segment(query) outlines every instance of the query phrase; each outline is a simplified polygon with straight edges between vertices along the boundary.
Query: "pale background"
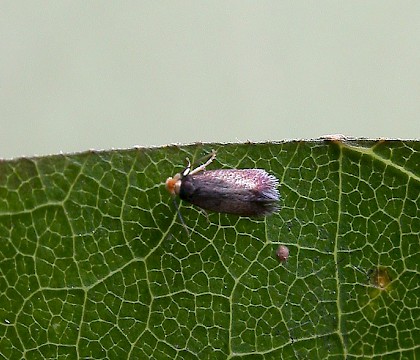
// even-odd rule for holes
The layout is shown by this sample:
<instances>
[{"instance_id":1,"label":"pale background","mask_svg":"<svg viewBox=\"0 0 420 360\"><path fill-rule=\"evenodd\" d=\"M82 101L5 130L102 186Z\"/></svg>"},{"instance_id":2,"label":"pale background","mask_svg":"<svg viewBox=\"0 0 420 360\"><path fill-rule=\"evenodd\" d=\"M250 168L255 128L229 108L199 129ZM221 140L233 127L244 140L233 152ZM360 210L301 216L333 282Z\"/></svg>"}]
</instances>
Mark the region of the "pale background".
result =
<instances>
[{"instance_id":1,"label":"pale background","mask_svg":"<svg viewBox=\"0 0 420 360\"><path fill-rule=\"evenodd\" d=\"M0 6L0 158L78 151L201 141L210 142L258 141L316 137L333 133L367 137L420 138L420 1L209 1L1 1Z\"/></svg>"}]
</instances>

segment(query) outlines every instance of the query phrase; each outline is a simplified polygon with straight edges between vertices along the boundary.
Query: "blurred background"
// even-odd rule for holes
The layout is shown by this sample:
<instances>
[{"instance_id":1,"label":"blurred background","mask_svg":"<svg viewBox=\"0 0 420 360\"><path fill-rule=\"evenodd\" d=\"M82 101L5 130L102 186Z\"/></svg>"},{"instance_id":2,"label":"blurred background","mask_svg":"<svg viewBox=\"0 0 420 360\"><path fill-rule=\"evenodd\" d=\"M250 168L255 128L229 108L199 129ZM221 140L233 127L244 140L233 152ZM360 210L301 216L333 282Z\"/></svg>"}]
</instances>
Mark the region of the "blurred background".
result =
<instances>
[{"instance_id":1,"label":"blurred background","mask_svg":"<svg viewBox=\"0 0 420 360\"><path fill-rule=\"evenodd\" d=\"M420 1L382 1L213 1L209 2L195 1L1 1L0 17L0 158L49 154L97 149L122 148L173 143L256 141L310 138L336 133L364 137L420 138Z\"/></svg>"}]
</instances>

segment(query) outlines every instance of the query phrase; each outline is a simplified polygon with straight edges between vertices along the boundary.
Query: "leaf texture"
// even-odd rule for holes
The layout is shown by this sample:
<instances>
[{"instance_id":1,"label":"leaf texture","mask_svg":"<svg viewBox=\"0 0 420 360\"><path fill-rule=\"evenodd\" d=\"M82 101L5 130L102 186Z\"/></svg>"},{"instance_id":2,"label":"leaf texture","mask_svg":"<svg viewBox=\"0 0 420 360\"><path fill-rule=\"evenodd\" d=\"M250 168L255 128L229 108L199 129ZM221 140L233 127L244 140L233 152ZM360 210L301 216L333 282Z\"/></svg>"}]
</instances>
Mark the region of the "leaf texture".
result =
<instances>
[{"instance_id":1,"label":"leaf texture","mask_svg":"<svg viewBox=\"0 0 420 360\"><path fill-rule=\"evenodd\" d=\"M261 144L212 144L86 153L4 161L0 163L0 354L3 359L104 359L348 359L371 358L408 359L420 357L420 144L416 141L338 140L297 141ZM170 196L163 185L166 178L183 169L185 158L198 159L213 149L217 150L218 156L209 168L261 168L276 176L280 181L281 211L271 216L258 220L217 213L206 214L184 202L180 208L188 233L180 222ZM276 250L281 243L291 251L287 263L280 263L276 257Z\"/></svg>"}]
</instances>

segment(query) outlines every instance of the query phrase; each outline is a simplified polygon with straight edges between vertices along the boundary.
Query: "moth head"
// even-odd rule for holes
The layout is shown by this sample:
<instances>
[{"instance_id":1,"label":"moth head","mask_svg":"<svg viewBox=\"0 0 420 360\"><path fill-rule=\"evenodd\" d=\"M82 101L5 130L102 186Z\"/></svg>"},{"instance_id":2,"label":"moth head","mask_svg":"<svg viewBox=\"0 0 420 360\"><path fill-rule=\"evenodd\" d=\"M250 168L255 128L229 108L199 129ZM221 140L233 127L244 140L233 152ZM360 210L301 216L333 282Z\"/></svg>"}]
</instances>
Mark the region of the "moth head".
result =
<instances>
[{"instance_id":1,"label":"moth head","mask_svg":"<svg viewBox=\"0 0 420 360\"><path fill-rule=\"evenodd\" d=\"M181 184L182 175L179 173L174 176L175 177L170 177L166 180L165 185L167 190L170 194L174 196L179 195Z\"/></svg>"}]
</instances>

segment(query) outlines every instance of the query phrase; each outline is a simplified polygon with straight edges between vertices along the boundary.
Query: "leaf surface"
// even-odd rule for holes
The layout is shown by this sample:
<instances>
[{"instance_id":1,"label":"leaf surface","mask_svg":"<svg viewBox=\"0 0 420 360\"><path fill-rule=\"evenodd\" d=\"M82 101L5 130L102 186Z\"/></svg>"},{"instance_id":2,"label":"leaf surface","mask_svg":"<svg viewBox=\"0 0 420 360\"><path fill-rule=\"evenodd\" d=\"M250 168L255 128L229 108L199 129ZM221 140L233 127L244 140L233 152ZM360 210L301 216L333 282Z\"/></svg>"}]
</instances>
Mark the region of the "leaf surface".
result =
<instances>
[{"instance_id":1,"label":"leaf surface","mask_svg":"<svg viewBox=\"0 0 420 360\"><path fill-rule=\"evenodd\" d=\"M135 359L299 359L414 358L420 354L420 143L415 141L319 141L259 144L213 144L84 153L0 162L0 355L6 359L82 358ZM182 170L186 158L198 159L215 148L219 155L209 168L263 168L280 180L281 210L272 216L258 220L217 213L206 214L184 202L180 209L189 233L182 226L170 197L163 184L166 178ZM289 247L290 254L287 263L278 262L276 251L280 244Z\"/></svg>"}]
</instances>

